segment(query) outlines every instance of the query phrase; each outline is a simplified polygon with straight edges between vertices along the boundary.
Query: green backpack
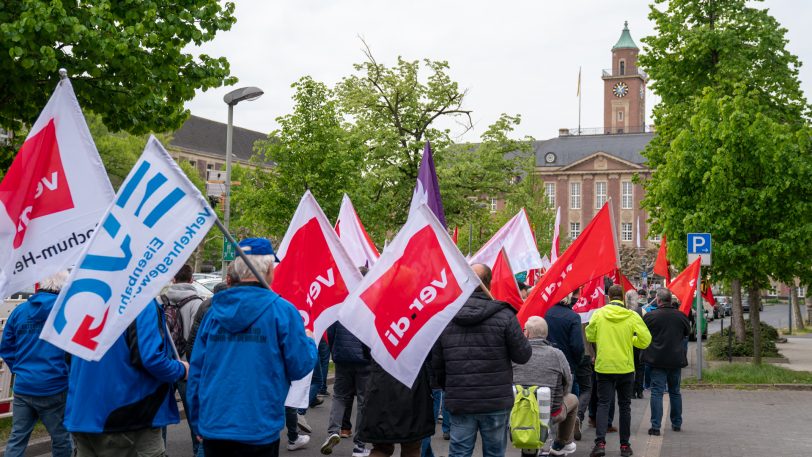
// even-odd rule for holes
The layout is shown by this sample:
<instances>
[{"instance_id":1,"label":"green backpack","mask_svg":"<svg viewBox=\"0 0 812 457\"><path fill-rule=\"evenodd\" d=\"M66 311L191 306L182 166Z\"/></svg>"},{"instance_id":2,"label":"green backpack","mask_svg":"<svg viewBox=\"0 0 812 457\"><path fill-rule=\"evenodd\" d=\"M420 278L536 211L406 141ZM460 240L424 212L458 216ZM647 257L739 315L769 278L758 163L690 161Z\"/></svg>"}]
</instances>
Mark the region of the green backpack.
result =
<instances>
[{"instance_id":1,"label":"green backpack","mask_svg":"<svg viewBox=\"0 0 812 457\"><path fill-rule=\"evenodd\" d=\"M542 426L539 413L539 407L536 395L537 386L524 387L518 384L515 386L517 391L510 417L510 422L511 440L514 447L521 449L540 449L544 444L541 438L541 432Z\"/></svg>"}]
</instances>

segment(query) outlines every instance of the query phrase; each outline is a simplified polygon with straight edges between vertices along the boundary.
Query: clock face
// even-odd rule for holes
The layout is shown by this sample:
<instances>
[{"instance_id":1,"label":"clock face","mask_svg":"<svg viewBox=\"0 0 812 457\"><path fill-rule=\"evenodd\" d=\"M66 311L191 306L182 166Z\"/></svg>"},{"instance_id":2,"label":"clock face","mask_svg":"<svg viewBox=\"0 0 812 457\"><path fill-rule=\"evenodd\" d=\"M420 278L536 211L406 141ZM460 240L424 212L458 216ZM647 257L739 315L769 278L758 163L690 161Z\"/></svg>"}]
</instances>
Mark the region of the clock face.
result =
<instances>
[{"instance_id":1,"label":"clock face","mask_svg":"<svg viewBox=\"0 0 812 457\"><path fill-rule=\"evenodd\" d=\"M619 98L621 98L627 95L629 91L628 85L627 84L623 82L619 82L614 85L612 91L615 96Z\"/></svg>"},{"instance_id":2,"label":"clock face","mask_svg":"<svg viewBox=\"0 0 812 457\"><path fill-rule=\"evenodd\" d=\"M547 163L551 163L555 162L556 157L554 153L550 152L549 152L545 155L545 159Z\"/></svg>"}]
</instances>

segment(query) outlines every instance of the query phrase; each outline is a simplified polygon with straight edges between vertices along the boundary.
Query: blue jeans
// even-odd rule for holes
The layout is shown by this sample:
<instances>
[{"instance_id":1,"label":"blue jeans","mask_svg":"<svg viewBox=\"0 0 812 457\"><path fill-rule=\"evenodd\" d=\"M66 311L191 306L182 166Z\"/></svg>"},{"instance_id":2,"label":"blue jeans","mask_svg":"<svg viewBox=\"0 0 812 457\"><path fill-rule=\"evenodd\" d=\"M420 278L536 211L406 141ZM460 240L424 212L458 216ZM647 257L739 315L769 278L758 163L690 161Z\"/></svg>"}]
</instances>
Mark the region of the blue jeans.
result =
<instances>
[{"instance_id":1,"label":"blue jeans","mask_svg":"<svg viewBox=\"0 0 812 457\"><path fill-rule=\"evenodd\" d=\"M187 398L187 381L179 381L176 385L183 405L184 411L188 413L189 410ZM192 455L196 456L198 453L198 449L201 447L199 442L197 441L195 433L191 428L191 424L187 419L187 423L189 426L193 449ZM166 443L166 438L165 427L164 430L164 440Z\"/></svg>"},{"instance_id":2,"label":"blue jeans","mask_svg":"<svg viewBox=\"0 0 812 457\"><path fill-rule=\"evenodd\" d=\"M651 377L651 396L650 400L651 416L651 428L660 430L663 411L662 401L663 393L667 390L669 394L670 408L670 419L673 426L681 427L682 421L682 403L680 389L681 368L676 368L666 369L651 367L650 371Z\"/></svg>"},{"instance_id":3,"label":"blue jeans","mask_svg":"<svg viewBox=\"0 0 812 457\"><path fill-rule=\"evenodd\" d=\"M506 409L489 413L471 414L450 414L450 438L449 457L471 457L476 443L477 432L481 435L483 457L504 457L508 440L508 423L511 409Z\"/></svg>"},{"instance_id":4,"label":"blue jeans","mask_svg":"<svg viewBox=\"0 0 812 457\"><path fill-rule=\"evenodd\" d=\"M16 393L13 400L13 411L12 428L4 456L13 457L23 457L31 434L38 419L42 421L52 439L52 456L57 457L70 457L73 451L70 433L66 430L63 424L67 392L67 390L58 394L47 396L30 396Z\"/></svg>"},{"instance_id":5,"label":"blue jeans","mask_svg":"<svg viewBox=\"0 0 812 457\"><path fill-rule=\"evenodd\" d=\"M326 381L326 371L322 372L322 367L319 359L317 357L313 370L309 392L308 407L315 407L315 402L322 385L322 383ZM306 414L308 408L298 409L298 413L302 415Z\"/></svg>"},{"instance_id":6,"label":"blue jeans","mask_svg":"<svg viewBox=\"0 0 812 457\"><path fill-rule=\"evenodd\" d=\"M432 389L433 403L433 416L435 424L441 408L443 417L442 426L442 433L450 433L450 419L443 400L444 394L441 389ZM421 457L435 457L431 446L432 435L423 439L421 446Z\"/></svg>"},{"instance_id":7,"label":"blue jeans","mask_svg":"<svg viewBox=\"0 0 812 457\"><path fill-rule=\"evenodd\" d=\"M321 384L319 388L318 393L323 394L327 394L327 380L329 368L330 353L330 349L328 343L323 338L318 345L318 361L323 375L321 380Z\"/></svg>"}]
</instances>

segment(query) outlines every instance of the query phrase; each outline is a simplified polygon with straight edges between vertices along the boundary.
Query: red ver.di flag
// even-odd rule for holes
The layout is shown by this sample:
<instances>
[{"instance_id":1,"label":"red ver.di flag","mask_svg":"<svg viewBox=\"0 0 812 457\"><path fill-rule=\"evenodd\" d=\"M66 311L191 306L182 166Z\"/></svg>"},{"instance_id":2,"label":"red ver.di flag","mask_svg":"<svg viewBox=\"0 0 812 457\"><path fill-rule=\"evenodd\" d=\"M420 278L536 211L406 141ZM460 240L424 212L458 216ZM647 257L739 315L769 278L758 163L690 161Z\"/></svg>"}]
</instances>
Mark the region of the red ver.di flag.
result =
<instances>
[{"instance_id":1,"label":"red ver.di flag","mask_svg":"<svg viewBox=\"0 0 812 457\"><path fill-rule=\"evenodd\" d=\"M572 308L581 318L581 323L588 323L594 311L605 305L606 299L604 288L604 277L600 276L591 280L584 285L578 300Z\"/></svg>"},{"instance_id":2,"label":"red ver.di flag","mask_svg":"<svg viewBox=\"0 0 812 457\"><path fill-rule=\"evenodd\" d=\"M547 310L580 286L591 280L608 274L617 268L617 250L609 205L607 202L579 236L547 271L527 298L517 317L522 325L533 315L544 316Z\"/></svg>"},{"instance_id":3,"label":"red ver.di flag","mask_svg":"<svg viewBox=\"0 0 812 457\"><path fill-rule=\"evenodd\" d=\"M369 266L373 265L380 255L375 245L367 233L351 202L350 197L344 194L335 227L335 231L355 266Z\"/></svg>"},{"instance_id":4,"label":"red ver.di flag","mask_svg":"<svg viewBox=\"0 0 812 457\"><path fill-rule=\"evenodd\" d=\"M524 304L514 275L510 268L508 257L503 248L500 252L492 269L491 287L490 291L494 299L506 302L512 305L517 311Z\"/></svg>"},{"instance_id":5,"label":"red ver.di flag","mask_svg":"<svg viewBox=\"0 0 812 457\"><path fill-rule=\"evenodd\" d=\"M302 316L306 328L313 331L317 343L325 330L338 319L338 307L360 282L362 275L345 250L325 215L310 191L306 191L279 246L277 255L281 260L274 272L272 289L295 306Z\"/></svg>"},{"instance_id":6,"label":"red ver.di flag","mask_svg":"<svg viewBox=\"0 0 812 457\"><path fill-rule=\"evenodd\" d=\"M89 361L99 361L135 318L173 277L205 237L217 217L206 200L155 138L151 135L141 156L121 186L112 205L108 209L57 299L42 330L41 337L58 347Z\"/></svg>"},{"instance_id":7,"label":"red ver.di flag","mask_svg":"<svg viewBox=\"0 0 812 457\"><path fill-rule=\"evenodd\" d=\"M492 237L468 262L473 265L479 263L484 264L492 268L501 249L505 250L509 258L511 270L515 272L520 272L543 267L542 261L536 245L536 241L525 211L523 207L516 215L495 233Z\"/></svg>"},{"instance_id":8,"label":"red ver.di flag","mask_svg":"<svg viewBox=\"0 0 812 457\"><path fill-rule=\"evenodd\" d=\"M689 317L694 300L700 268L700 259L699 256L696 260L668 284L668 288L680 302L679 310Z\"/></svg>"},{"instance_id":9,"label":"red ver.di flag","mask_svg":"<svg viewBox=\"0 0 812 457\"><path fill-rule=\"evenodd\" d=\"M31 286L38 281L74 264L114 197L114 193L85 121L69 80L64 78L58 84L0 184L0 300L18 290Z\"/></svg>"},{"instance_id":10,"label":"red ver.di flag","mask_svg":"<svg viewBox=\"0 0 812 457\"><path fill-rule=\"evenodd\" d=\"M371 349L372 356L388 372L406 386L411 386L433 344L470 295L481 283L434 214L428 206L422 204L412 211L406 223L356 289L346 300L339 315L340 322Z\"/></svg>"}]
</instances>

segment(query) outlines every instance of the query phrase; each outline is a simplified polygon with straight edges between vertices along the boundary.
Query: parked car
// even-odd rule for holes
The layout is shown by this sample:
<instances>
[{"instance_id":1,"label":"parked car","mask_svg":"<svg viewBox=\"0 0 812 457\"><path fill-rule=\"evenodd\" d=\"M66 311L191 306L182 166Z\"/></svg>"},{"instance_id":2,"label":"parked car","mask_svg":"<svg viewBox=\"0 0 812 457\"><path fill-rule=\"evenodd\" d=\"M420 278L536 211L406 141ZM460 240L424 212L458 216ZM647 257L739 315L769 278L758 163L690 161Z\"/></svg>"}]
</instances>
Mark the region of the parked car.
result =
<instances>
[{"instance_id":1,"label":"parked car","mask_svg":"<svg viewBox=\"0 0 812 457\"><path fill-rule=\"evenodd\" d=\"M30 287L14 293L10 295L7 299L14 300L26 300L32 296L35 292L33 287Z\"/></svg>"},{"instance_id":2,"label":"parked car","mask_svg":"<svg viewBox=\"0 0 812 457\"><path fill-rule=\"evenodd\" d=\"M732 301L730 297L726 296L721 296L716 299L718 304L721 308L723 316L727 317L732 315Z\"/></svg>"},{"instance_id":3,"label":"parked car","mask_svg":"<svg viewBox=\"0 0 812 457\"><path fill-rule=\"evenodd\" d=\"M742 309L744 313L749 313L750 311L749 296L745 294L742 294ZM763 302L759 304L759 311L763 311Z\"/></svg>"},{"instance_id":4,"label":"parked car","mask_svg":"<svg viewBox=\"0 0 812 457\"><path fill-rule=\"evenodd\" d=\"M218 284L222 282L222 278L218 277L214 277L212 278L206 278L195 280L195 284L196 283L205 287L211 293L213 293L214 287Z\"/></svg>"},{"instance_id":5,"label":"parked car","mask_svg":"<svg viewBox=\"0 0 812 457\"><path fill-rule=\"evenodd\" d=\"M216 274L210 273L193 273L193 280L197 281L207 279L218 279L222 276Z\"/></svg>"},{"instance_id":6,"label":"parked car","mask_svg":"<svg viewBox=\"0 0 812 457\"><path fill-rule=\"evenodd\" d=\"M689 336L689 341L696 341L696 325L695 312L692 308L689 318L691 325L691 332ZM701 319L701 325L702 337L703 341L707 339L707 324L708 320L707 317L706 312L702 312L703 315Z\"/></svg>"}]
</instances>

